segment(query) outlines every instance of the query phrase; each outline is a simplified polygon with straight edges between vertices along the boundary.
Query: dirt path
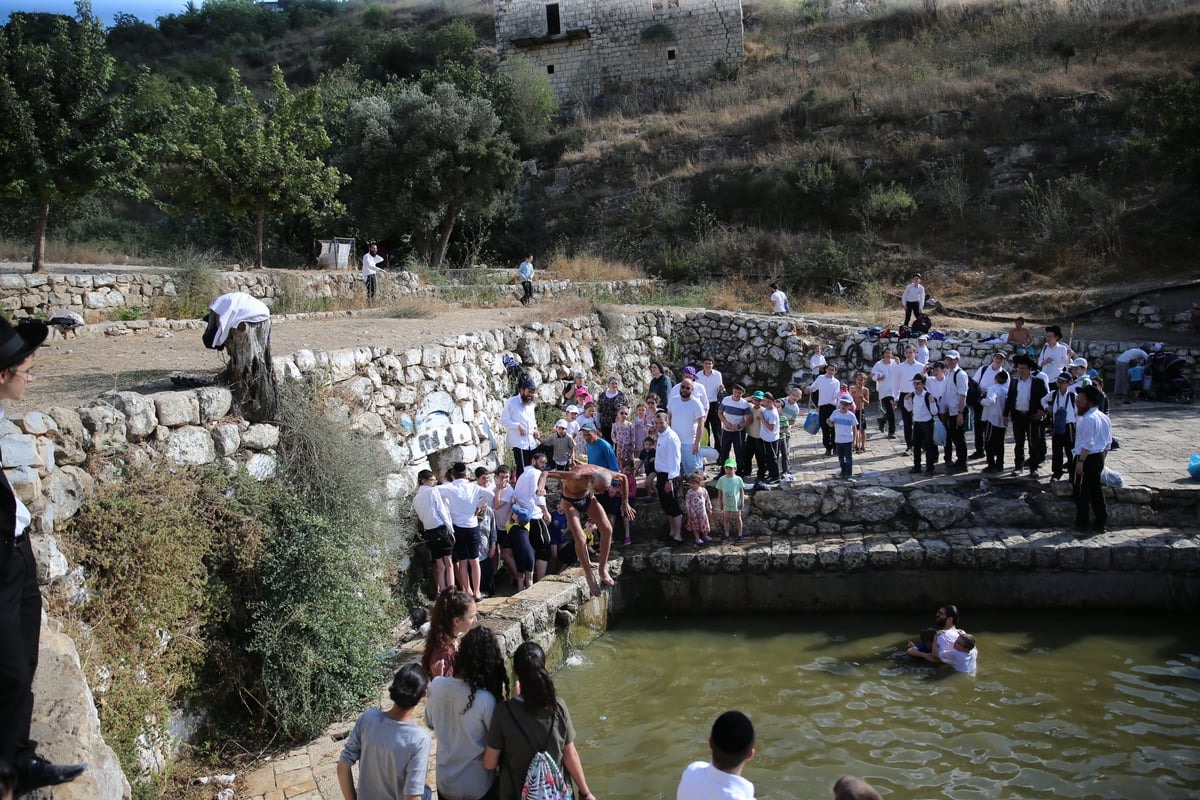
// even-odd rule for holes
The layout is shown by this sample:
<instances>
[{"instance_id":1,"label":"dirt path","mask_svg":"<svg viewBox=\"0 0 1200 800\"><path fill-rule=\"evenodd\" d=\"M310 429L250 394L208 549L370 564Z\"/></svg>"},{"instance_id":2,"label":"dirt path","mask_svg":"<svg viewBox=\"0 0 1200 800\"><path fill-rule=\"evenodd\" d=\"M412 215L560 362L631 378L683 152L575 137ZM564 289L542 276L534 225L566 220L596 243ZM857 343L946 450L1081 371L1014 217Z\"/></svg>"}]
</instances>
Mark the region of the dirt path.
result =
<instances>
[{"instance_id":1,"label":"dirt path","mask_svg":"<svg viewBox=\"0 0 1200 800\"><path fill-rule=\"evenodd\" d=\"M39 378L22 406L42 408L56 405L75 407L110 389L126 389L177 376L211 379L225 366L225 354L203 348L198 331L183 331L161 339L148 332L112 337L56 340L43 347L36 356L34 369ZM330 350L365 345L401 347L433 341L452 335L536 321L551 321L581 312L585 304L574 301L559 305L547 304L525 308L518 305L496 308L444 308L425 318L347 317L278 321L273 328L273 352L279 356L300 349ZM1108 318L1076 326L1076 340L1099 338L1148 342L1158 339L1173 344L1187 344L1188 335L1146 331ZM947 328L998 332L1004 326L968 319L955 320L939 317L935 324ZM850 313L824 313L804 315L814 321L860 325ZM648 309L644 306L622 306L630 313Z\"/></svg>"}]
</instances>

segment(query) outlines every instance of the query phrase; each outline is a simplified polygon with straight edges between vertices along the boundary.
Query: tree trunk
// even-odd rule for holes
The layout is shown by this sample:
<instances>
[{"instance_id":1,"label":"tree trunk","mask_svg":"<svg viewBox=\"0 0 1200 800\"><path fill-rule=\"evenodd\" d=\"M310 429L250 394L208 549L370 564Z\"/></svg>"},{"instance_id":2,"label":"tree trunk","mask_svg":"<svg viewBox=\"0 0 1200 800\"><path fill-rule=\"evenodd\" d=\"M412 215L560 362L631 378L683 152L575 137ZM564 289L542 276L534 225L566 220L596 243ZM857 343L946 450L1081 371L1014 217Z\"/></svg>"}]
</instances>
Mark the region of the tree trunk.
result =
<instances>
[{"instance_id":1,"label":"tree trunk","mask_svg":"<svg viewBox=\"0 0 1200 800\"><path fill-rule=\"evenodd\" d=\"M270 347L270 320L258 323L242 323L229 334L225 348L230 357L229 369L230 385L235 401L239 404L243 417L250 422L277 422L279 414L279 394L276 378L273 371Z\"/></svg>"},{"instance_id":2,"label":"tree trunk","mask_svg":"<svg viewBox=\"0 0 1200 800\"><path fill-rule=\"evenodd\" d=\"M436 247L430 258L430 270L439 270L448 248L448 243L454 229L459 213L458 209L453 207L448 210L441 229Z\"/></svg>"},{"instance_id":3,"label":"tree trunk","mask_svg":"<svg viewBox=\"0 0 1200 800\"><path fill-rule=\"evenodd\" d=\"M42 200L40 206L36 226L34 248L32 259L32 273L42 272L45 255L45 237L48 221L48 217L50 205L48 200Z\"/></svg>"},{"instance_id":4,"label":"tree trunk","mask_svg":"<svg viewBox=\"0 0 1200 800\"><path fill-rule=\"evenodd\" d=\"M265 208L260 208L257 215L256 234L255 269L259 269L263 268L263 239L265 215Z\"/></svg>"}]
</instances>

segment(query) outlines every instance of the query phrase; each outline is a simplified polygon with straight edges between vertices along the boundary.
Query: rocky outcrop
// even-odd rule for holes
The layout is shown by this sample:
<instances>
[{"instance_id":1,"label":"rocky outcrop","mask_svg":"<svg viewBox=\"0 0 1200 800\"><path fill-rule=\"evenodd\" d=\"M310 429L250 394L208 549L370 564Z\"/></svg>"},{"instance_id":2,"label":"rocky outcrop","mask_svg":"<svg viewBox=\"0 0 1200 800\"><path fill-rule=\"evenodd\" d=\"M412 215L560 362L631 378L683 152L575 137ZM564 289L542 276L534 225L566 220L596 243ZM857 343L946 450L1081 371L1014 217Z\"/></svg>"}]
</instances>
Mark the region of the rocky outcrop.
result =
<instances>
[{"instance_id":1,"label":"rocky outcrop","mask_svg":"<svg viewBox=\"0 0 1200 800\"><path fill-rule=\"evenodd\" d=\"M31 738L40 743L38 752L52 762L61 764L88 763L88 770L73 782L55 788L42 790L25 796L37 800L113 800L131 797L131 789L115 753L103 740L91 691L83 673L74 643L60 628L57 622L51 621L42 628L38 667L34 684L36 709Z\"/></svg>"}]
</instances>

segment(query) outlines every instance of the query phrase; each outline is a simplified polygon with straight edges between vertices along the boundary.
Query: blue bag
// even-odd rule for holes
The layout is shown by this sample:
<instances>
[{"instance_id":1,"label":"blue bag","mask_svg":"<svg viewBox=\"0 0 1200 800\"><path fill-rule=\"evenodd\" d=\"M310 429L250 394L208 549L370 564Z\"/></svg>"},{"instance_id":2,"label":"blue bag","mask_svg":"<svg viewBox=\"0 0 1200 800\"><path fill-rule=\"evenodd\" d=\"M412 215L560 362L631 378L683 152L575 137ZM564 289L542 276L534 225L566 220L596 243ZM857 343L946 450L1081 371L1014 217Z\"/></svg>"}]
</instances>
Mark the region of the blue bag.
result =
<instances>
[{"instance_id":1,"label":"blue bag","mask_svg":"<svg viewBox=\"0 0 1200 800\"><path fill-rule=\"evenodd\" d=\"M1188 471L1193 479L1200 480L1200 454L1192 454L1189 462Z\"/></svg>"},{"instance_id":2,"label":"blue bag","mask_svg":"<svg viewBox=\"0 0 1200 800\"><path fill-rule=\"evenodd\" d=\"M820 433L820 426L819 413L815 410L810 410L806 416L803 425L803 429L807 432L814 435Z\"/></svg>"}]
</instances>

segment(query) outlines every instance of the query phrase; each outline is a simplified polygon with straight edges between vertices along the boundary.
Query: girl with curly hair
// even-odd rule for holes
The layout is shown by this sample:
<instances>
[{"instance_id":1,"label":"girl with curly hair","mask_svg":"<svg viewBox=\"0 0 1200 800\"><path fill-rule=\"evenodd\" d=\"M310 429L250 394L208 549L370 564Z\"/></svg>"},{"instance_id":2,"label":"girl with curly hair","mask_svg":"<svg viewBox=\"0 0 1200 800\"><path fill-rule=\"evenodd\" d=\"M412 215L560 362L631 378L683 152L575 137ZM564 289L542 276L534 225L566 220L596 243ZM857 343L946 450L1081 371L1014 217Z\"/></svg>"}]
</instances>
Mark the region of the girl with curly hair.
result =
<instances>
[{"instance_id":1,"label":"girl with curly hair","mask_svg":"<svg viewBox=\"0 0 1200 800\"><path fill-rule=\"evenodd\" d=\"M528 767L541 746L570 777L580 791L575 796L581 800L593 800L574 741L575 733L567 707L557 694L551 677L546 668L544 651L536 642L528 641L519 646L513 657L513 669L517 679L515 698L500 705L489 729L483 767L494 769L501 764L501 773L498 783L500 800L518 800Z\"/></svg>"},{"instance_id":2,"label":"girl with curly hair","mask_svg":"<svg viewBox=\"0 0 1200 800\"><path fill-rule=\"evenodd\" d=\"M473 628L477 618L476 605L473 597L465 592L451 588L445 590L439 595L431 612L429 629L422 658L421 665L429 679L440 677L451 677L454 673L457 638Z\"/></svg>"},{"instance_id":3,"label":"girl with curly hair","mask_svg":"<svg viewBox=\"0 0 1200 800\"><path fill-rule=\"evenodd\" d=\"M461 641L456 658L453 677L436 677L429 687L425 716L438 741L436 767L438 797L447 800L479 800L492 796L495 771L484 766L483 759L488 731L496 705L508 697L508 678L498 637L488 628L478 627L469 631Z\"/></svg>"}]
</instances>

